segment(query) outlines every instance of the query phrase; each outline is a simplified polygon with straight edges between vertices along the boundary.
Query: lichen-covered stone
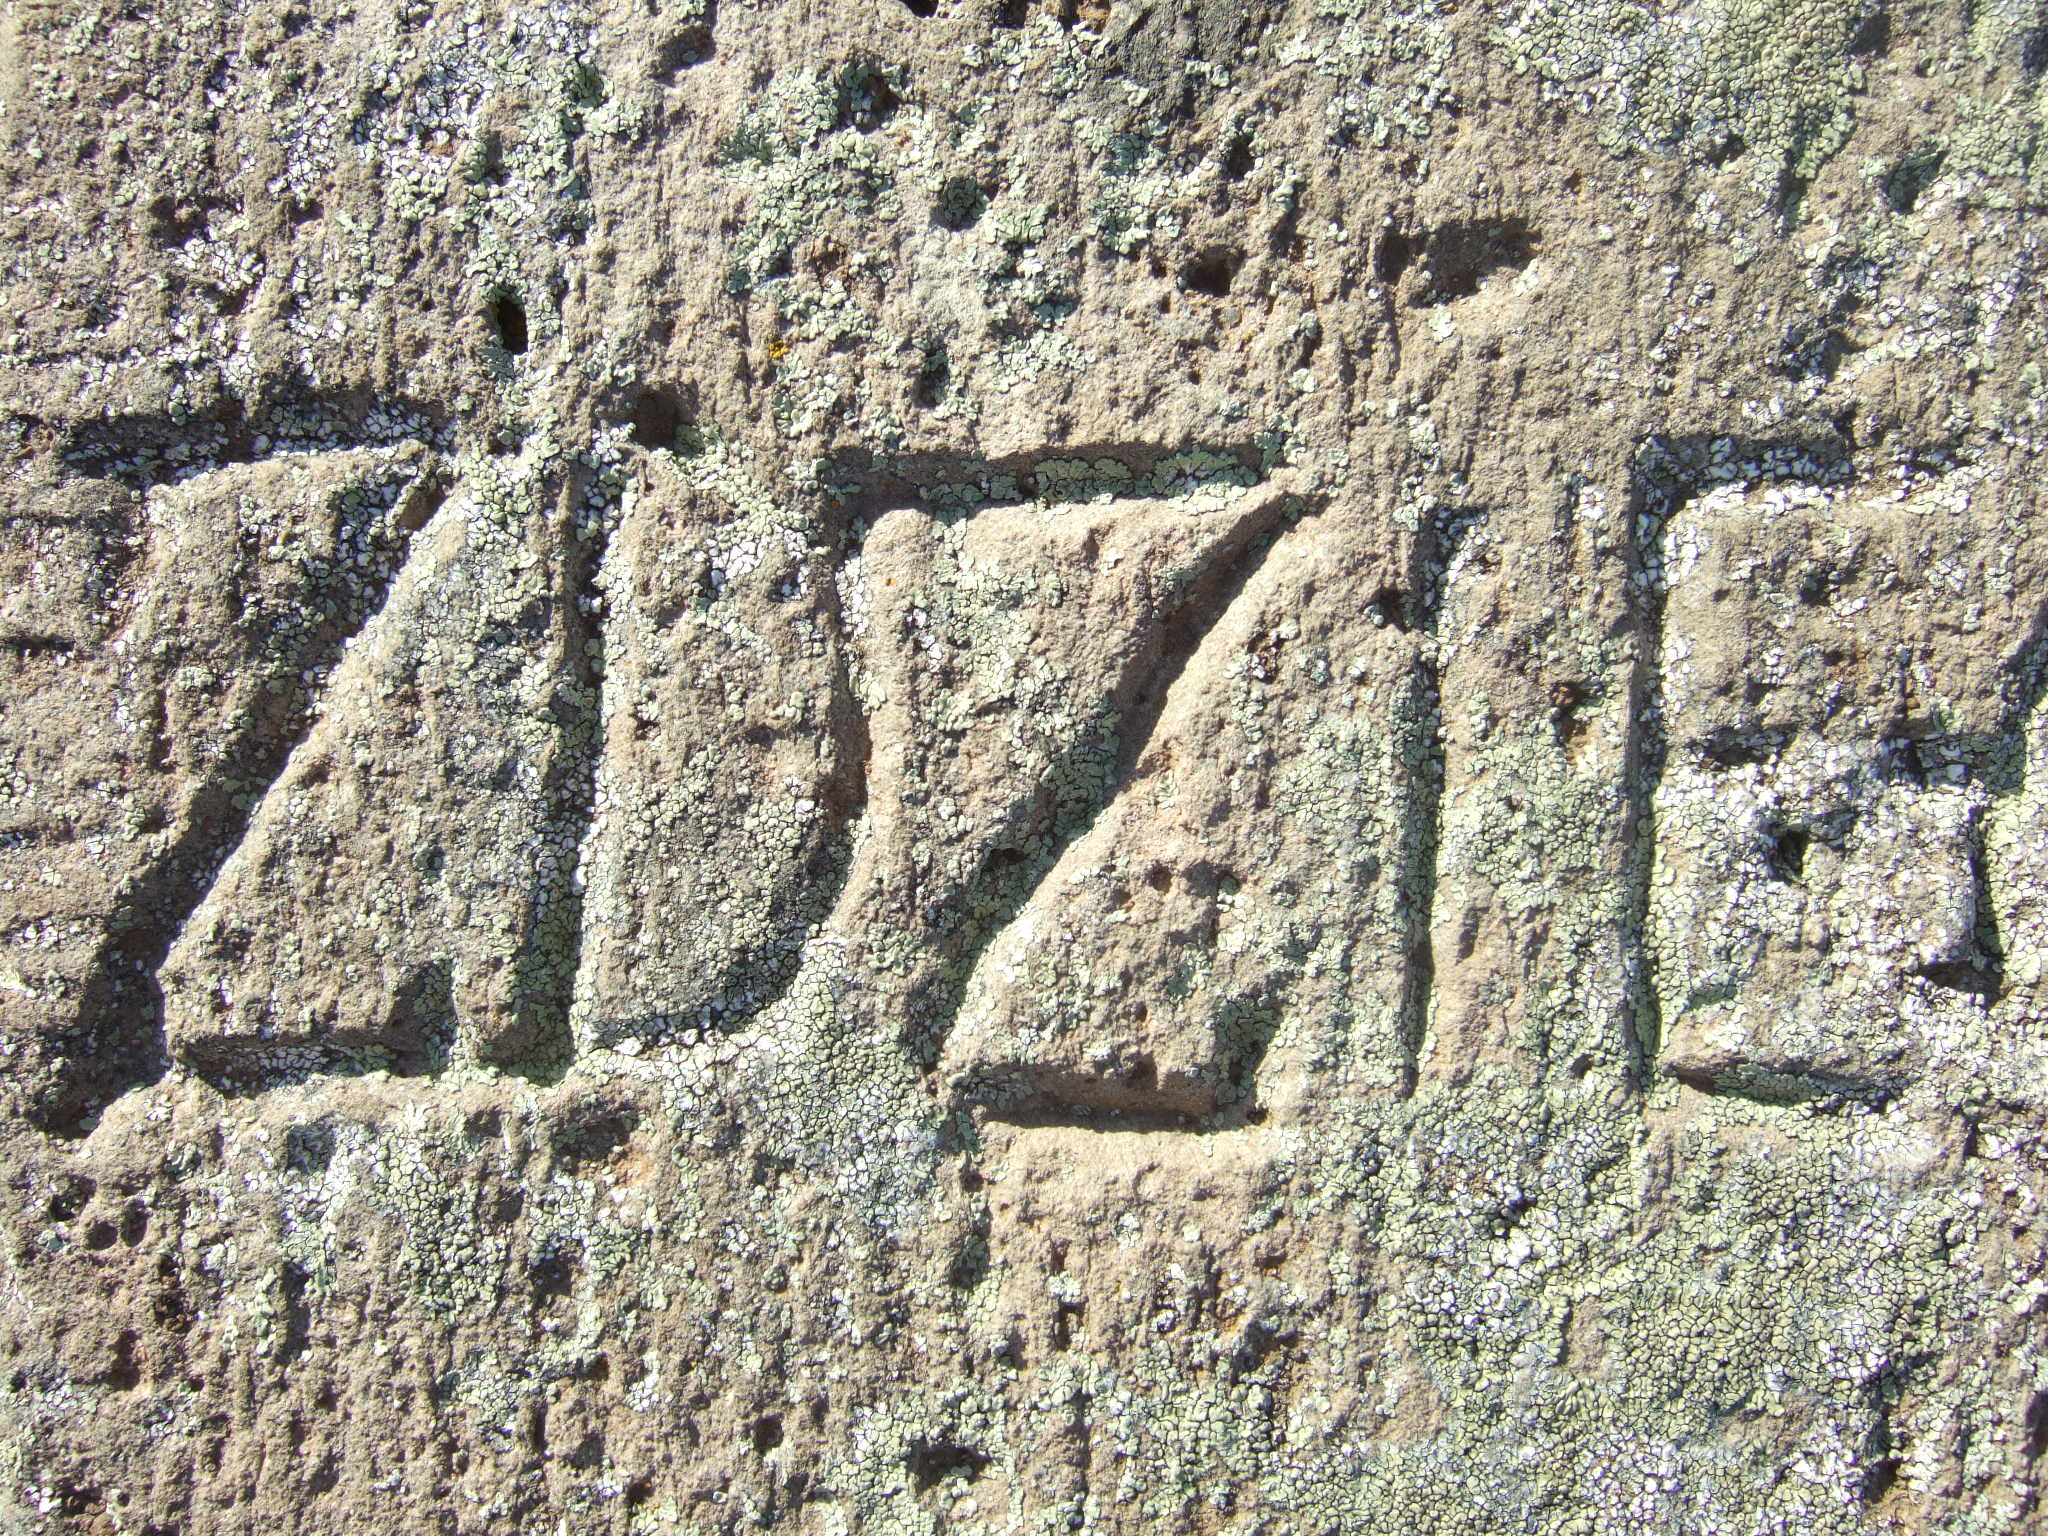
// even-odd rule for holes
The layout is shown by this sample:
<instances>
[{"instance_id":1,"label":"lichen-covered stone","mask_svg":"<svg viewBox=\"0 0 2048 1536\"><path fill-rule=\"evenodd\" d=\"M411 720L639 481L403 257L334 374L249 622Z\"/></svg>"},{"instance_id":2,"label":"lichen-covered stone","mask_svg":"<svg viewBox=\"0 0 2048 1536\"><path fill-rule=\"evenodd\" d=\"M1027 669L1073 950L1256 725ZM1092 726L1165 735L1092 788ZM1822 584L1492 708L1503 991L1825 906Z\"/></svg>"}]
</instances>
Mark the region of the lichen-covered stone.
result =
<instances>
[{"instance_id":1,"label":"lichen-covered stone","mask_svg":"<svg viewBox=\"0 0 2048 1536\"><path fill-rule=\"evenodd\" d=\"M2043 11L2031 0L1950 8L1753 0L873 0L447 5L375 0L351 8L16 5L0 23L0 1527L27 1532L948 1532L2001 1533L2037 1527L2048 1390L2040 1208L2048 1176L2048 560L2041 536Z\"/></svg>"}]
</instances>

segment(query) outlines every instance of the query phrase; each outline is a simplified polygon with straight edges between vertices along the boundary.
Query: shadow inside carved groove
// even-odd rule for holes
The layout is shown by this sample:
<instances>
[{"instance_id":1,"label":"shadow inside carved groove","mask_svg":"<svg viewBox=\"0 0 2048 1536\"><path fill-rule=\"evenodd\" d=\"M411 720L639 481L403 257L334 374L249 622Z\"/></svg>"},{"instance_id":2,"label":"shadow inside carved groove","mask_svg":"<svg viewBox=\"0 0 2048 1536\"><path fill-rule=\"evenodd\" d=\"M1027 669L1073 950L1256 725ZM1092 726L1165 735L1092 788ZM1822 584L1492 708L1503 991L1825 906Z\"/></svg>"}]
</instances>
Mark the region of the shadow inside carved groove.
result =
<instances>
[{"instance_id":1,"label":"shadow inside carved groove","mask_svg":"<svg viewBox=\"0 0 2048 1536\"><path fill-rule=\"evenodd\" d=\"M599 760L602 749L601 727L594 727L587 743L576 738L576 704L562 696L572 687L592 700L591 717L600 722L605 670L599 579L610 537L601 519L574 546L562 564L560 603L566 635L566 670L554 706L563 745L544 780L540 798L550 812L550 825L574 847L583 848L595 814ZM569 1008L582 959L584 903L582 885L572 880L531 916L515 961L515 1027L511 1040L490 1054L496 1066L536 1081L554 1082L569 1070L575 1055ZM571 474L563 492L572 521L585 487L584 476Z\"/></svg>"},{"instance_id":2,"label":"shadow inside carved groove","mask_svg":"<svg viewBox=\"0 0 2048 1536\"><path fill-rule=\"evenodd\" d=\"M72 470L87 477L116 480L137 490L187 479L219 468L291 454L333 452L413 443L447 447L451 428L442 416L422 403L405 399L284 400L253 416L236 400L177 420L161 415L129 415L78 423L60 432L62 459Z\"/></svg>"},{"instance_id":3,"label":"shadow inside carved groove","mask_svg":"<svg viewBox=\"0 0 2048 1536\"><path fill-rule=\"evenodd\" d=\"M443 1012L432 1009L431 1000L447 981L431 967L402 988L394 1000L393 1017L404 1017L415 1039L396 1050L379 1039L342 1031L323 1037L318 1058L294 1065L252 1067L250 1049L235 1042L195 1042L181 1047L180 1060L193 1073L228 1098L245 1099L319 1078L356 1077L375 1071L399 1079L433 1078L446 1069L454 1019L452 1007ZM411 1010L424 1000L431 1004L417 1012Z\"/></svg>"},{"instance_id":4,"label":"shadow inside carved groove","mask_svg":"<svg viewBox=\"0 0 2048 1536\"><path fill-rule=\"evenodd\" d=\"M1024 1130L1079 1130L1108 1133L1172 1134L1192 1136L1208 1136L1243 1130L1266 1122L1266 1111L1254 1102L1236 1103L1205 1115L1139 1107L1097 1108L1059 1098L1056 1089L1048 1088L1021 1104L988 1103L982 1107L986 1120Z\"/></svg>"},{"instance_id":5,"label":"shadow inside carved groove","mask_svg":"<svg viewBox=\"0 0 2048 1536\"><path fill-rule=\"evenodd\" d=\"M1499 273L1518 271L1532 262L1541 239L1531 224L1519 215L1499 218L1451 221L1411 233L1391 229L1382 237L1374 255L1375 274L1391 287L1399 289L1407 306L1423 308L1471 297Z\"/></svg>"},{"instance_id":6,"label":"shadow inside carved groove","mask_svg":"<svg viewBox=\"0 0 2048 1536\"><path fill-rule=\"evenodd\" d=\"M1437 972L1431 929L1437 898L1446 773L1442 681L1434 647L1418 648L1413 665L1413 686L1428 727L1407 782L1397 882L1404 899L1406 926L1398 1025L1403 1061L1401 1094L1414 1092ZM1442 508L1415 545L1415 568L1409 577L1413 595L1388 606L1407 616L1407 623L1389 614L1396 629L1419 628L1433 640L1440 636L1450 573L1462 548L1486 515L1483 507Z\"/></svg>"},{"instance_id":7,"label":"shadow inside carved groove","mask_svg":"<svg viewBox=\"0 0 2048 1536\"><path fill-rule=\"evenodd\" d=\"M1852 1104L1881 1107L1895 1099L1906 1085L1902 1078L1850 1078L1809 1071L1780 1072L1745 1064L1721 1070L1666 1064L1669 1076L1708 1097L1746 1100L1756 1104L1778 1105L1807 1104L1821 1107Z\"/></svg>"},{"instance_id":8,"label":"shadow inside carved groove","mask_svg":"<svg viewBox=\"0 0 2048 1536\"><path fill-rule=\"evenodd\" d=\"M966 516L981 510L1036 501L1054 503L1109 494L1151 479L1162 465L1187 451L1165 445L1096 441L988 458L958 453L920 452L881 456L858 452L829 460L822 479L828 504L846 519L872 519L895 508L922 508L939 517ZM1236 466L1256 484L1267 477L1260 444L1243 442L1211 447L1205 451L1216 463Z\"/></svg>"},{"instance_id":9,"label":"shadow inside carved groove","mask_svg":"<svg viewBox=\"0 0 2048 1536\"><path fill-rule=\"evenodd\" d=\"M1225 1066L1226 1084L1218 1107L1211 1109L1178 1108L1158 1093L1156 1075L1145 1072L1146 1062L1119 1084L1117 1096L1105 1098L1103 1079L1041 1073L1023 1092L1001 1087L986 1079L969 1082L965 1097L980 1105L986 1119L1022 1129L1059 1129L1209 1135L1264 1124L1268 1114L1257 1098L1257 1076L1277 1028L1277 1017L1237 1043Z\"/></svg>"},{"instance_id":10,"label":"shadow inside carved groove","mask_svg":"<svg viewBox=\"0 0 2048 1536\"><path fill-rule=\"evenodd\" d=\"M843 664L834 670L828 727L848 772L827 783L820 798L831 828L807 861L800 884L806 894L799 909L789 913L775 934L739 949L720 963L706 990L716 1001L704 1011L702 1029L686 1031L681 1043L694 1045L710 1035L735 1035L789 995L800 979L805 937L840 901L852 871L852 843L867 806L873 748L867 719L852 696L851 683ZM665 1015L632 1015L607 1021L607 1033L624 1039L658 1038L673 1021ZM826 602L834 623L840 622L837 593L828 587ZM837 1007L840 983L829 975L823 980Z\"/></svg>"}]
</instances>

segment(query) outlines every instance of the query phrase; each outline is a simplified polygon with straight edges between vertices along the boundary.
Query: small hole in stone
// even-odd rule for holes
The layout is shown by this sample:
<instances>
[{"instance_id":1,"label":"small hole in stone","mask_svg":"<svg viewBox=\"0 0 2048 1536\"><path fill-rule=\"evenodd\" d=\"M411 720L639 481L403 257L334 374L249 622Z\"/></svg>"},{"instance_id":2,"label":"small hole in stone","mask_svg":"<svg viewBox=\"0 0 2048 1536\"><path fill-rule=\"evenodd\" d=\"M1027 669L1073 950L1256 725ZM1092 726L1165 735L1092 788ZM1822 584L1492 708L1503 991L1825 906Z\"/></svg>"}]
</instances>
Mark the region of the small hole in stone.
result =
<instances>
[{"instance_id":1,"label":"small hole in stone","mask_svg":"<svg viewBox=\"0 0 2048 1536\"><path fill-rule=\"evenodd\" d=\"M1927 139L1901 158L1884 182L1882 190L1886 203L1894 212L1909 213L1914 210L1920 197L1938 177L1945 162L1946 148L1940 141Z\"/></svg>"},{"instance_id":2,"label":"small hole in stone","mask_svg":"<svg viewBox=\"0 0 2048 1536\"><path fill-rule=\"evenodd\" d=\"M903 0L904 7L913 14L921 18L930 18L936 14L937 6L937 0Z\"/></svg>"},{"instance_id":3,"label":"small hole in stone","mask_svg":"<svg viewBox=\"0 0 2048 1536\"><path fill-rule=\"evenodd\" d=\"M1231 141L1224 159L1223 167L1226 177L1232 181L1242 180L1255 166L1252 137L1249 131L1240 131Z\"/></svg>"},{"instance_id":4,"label":"small hole in stone","mask_svg":"<svg viewBox=\"0 0 2048 1536\"><path fill-rule=\"evenodd\" d=\"M840 73L837 87L838 107L834 121L838 126L855 128L864 133L875 131L897 111L901 104L901 98L884 72L871 64L857 62L846 66Z\"/></svg>"},{"instance_id":5,"label":"small hole in stone","mask_svg":"<svg viewBox=\"0 0 2048 1536\"><path fill-rule=\"evenodd\" d=\"M1079 1305L1071 1303L1061 1303L1056 1307L1052 1327L1052 1343L1055 1350L1066 1351L1071 1347L1075 1320L1080 1318L1082 1310Z\"/></svg>"},{"instance_id":6,"label":"small hole in stone","mask_svg":"<svg viewBox=\"0 0 2048 1536\"><path fill-rule=\"evenodd\" d=\"M158 243L167 247L183 246L191 240L208 232L209 226L205 207L181 204L173 197L167 194L154 199L148 209Z\"/></svg>"},{"instance_id":7,"label":"small hole in stone","mask_svg":"<svg viewBox=\"0 0 2048 1536\"><path fill-rule=\"evenodd\" d=\"M610 1160L626 1148L638 1125L638 1112L630 1107L621 1107L608 1111L592 1105L586 1115L557 1128L551 1138L552 1149L559 1164L572 1169L599 1164Z\"/></svg>"},{"instance_id":8,"label":"small hole in stone","mask_svg":"<svg viewBox=\"0 0 2048 1536\"><path fill-rule=\"evenodd\" d=\"M539 1307L573 1293L575 1278L574 1266L566 1255L558 1252L544 1255L531 1262L527 1268L533 1302Z\"/></svg>"},{"instance_id":9,"label":"small hole in stone","mask_svg":"<svg viewBox=\"0 0 2048 1536\"><path fill-rule=\"evenodd\" d=\"M142 1377L140 1363L137 1358L137 1338L134 1332L124 1330L118 1337L105 1377L107 1384L119 1391L130 1391L140 1384Z\"/></svg>"},{"instance_id":10,"label":"small hole in stone","mask_svg":"<svg viewBox=\"0 0 2048 1536\"><path fill-rule=\"evenodd\" d=\"M992 17L995 26L1006 29L1017 29L1025 25L1029 15L1029 0L999 0Z\"/></svg>"},{"instance_id":11,"label":"small hole in stone","mask_svg":"<svg viewBox=\"0 0 2048 1536\"><path fill-rule=\"evenodd\" d=\"M632 414L632 439L641 446L654 449L673 449L683 423L683 412L680 400L667 390L651 389L641 393L635 403Z\"/></svg>"},{"instance_id":12,"label":"small hole in stone","mask_svg":"<svg viewBox=\"0 0 2048 1536\"><path fill-rule=\"evenodd\" d=\"M1376 275L1383 281L1390 284L1396 282L1413 262L1416 252L1416 244L1411 238L1398 232L1389 232L1382 240L1374 258Z\"/></svg>"},{"instance_id":13,"label":"small hole in stone","mask_svg":"<svg viewBox=\"0 0 2048 1536\"><path fill-rule=\"evenodd\" d=\"M1783 740L1772 735L1750 736L1729 732L1715 732L1703 745L1701 754L1706 762L1717 768L1727 769L1768 764L1778 756L1784 745Z\"/></svg>"},{"instance_id":14,"label":"small hole in stone","mask_svg":"<svg viewBox=\"0 0 2048 1536\"><path fill-rule=\"evenodd\" d=\"M1574 681L1563 681L1554 686L1551 693L1553 730L1559 745L1569 749L1577 745L1588 729L1588 725L1578 712L1586 697L1584 686Z\"/></svg>"},{"instance_id":15,"label":"small hole in stone","mask_svg":"<svg viewBox=\"0 0 2048 1536\"><path fill-rule=\"evenodd\" d=\"M1973 959L1938 963L1921 967L1918 973L1933 984L1946 990L1979 998L1987 1004L1997 1002L2003 994L2004 988L2001 970L1994 964L1982 964Z\"/></svg>"},{"instance_id":16,"label":"small hole in stone","mask_svg":"<svg viewBox=\"0 0 2048 1536\"><path fill-rule=\"evenodd\" d=\"M1368 605L1369 613L1377 617L1378 623L1401 632L1409 631L1408 606L1406 596L1399 589L1389 586L1382 586L1375 594Z\"/></svg>"},{"instance_id":17,"label":"small hole in stone","mask_svg":"<svg viewBox=\"0 0 2048 1536\"><path fill-rule=\"evenodd\" d=\"M318 1121L290 1127L285 1134L285 1161L288 1171L301 1175L319 1173L328 1167L334 1148L334 1128L326 1122Z\"/></svg>"},{"instance_id":18,"label":"small hole in stone","mask_svg":"<svg viewBox=\"0 0 2048 1536\"><path fill-rule=\"evenodd\" d=\"M79 1214L96 1192L97 1184L89 1178L71 1178L51 1196L46 1207L47 1215L52 1221L67 1222Z\"/></svg>"},{"instance_id":19,"label":"small hole in stone","mask_svg":"<svg viewBox=\"0 0 2048 1536\"><path fill-rule=\"evenodd\" d=\"M1880 6L1864 17L1849 40L1848 50L1851 54L1880 56L1889 50L1891 38L1891 19L1888 9Z\"/></svg>"},{"instance_id":20,"label":"small hole in stone","mask_svg":"<svg viewBox=\"0 0 2048 1536\"><path fill-rule=\"evenodd\" d=\"M712 24L700 23L683 29L662 44L656 55L655 76L662 84L673 84L681 72L712 57L715 50Z\"/></svg>"},{"instance_id":21,"label":"small hole in stone","mask_svg":"<svg viewBox=\"0 0 2048 1536\"><path fill-rule=\"evenodd\" d=\"M1428 243L1429 282L1416 301L1426 306L1472 296L1494 273L1522 268L1532 260L1539 238L1526 220L1514 216L1507 219L1453 222L1431 232Z\"/></svg>"},{"instance_id":22,"label":"small hole in stone","mask_svg":"<svg viewBox=\"0 0 2048 1536\"><path fill-rule=\"evenodd\" d=\"M964 1291L976 1288L987 1275L989 1255L985 1240L975 1238L962 1245L954 1255L948 1269L947 1282L953 1289Z\"/></svg>"},{"instance_id":23,"label":"small hole in stone","mask_svg":"<svg viewBox=\"0 0 2048 1536\"><path fill-rule=\"evenodd\" d=\"M961 175L948 178L942 185L934 209L934 220L943 227L957 231L968 229L980 219L988 204L988 194L975 177Z\"/></svg>"},{"instance_id":24,"label":"small hole in stone","mask_svg":"<svg viewBox=\"0 0 2048 1536\"><path fill-rule=\"evenodd\" d=\"M1730 133L1707 154L1708 163L1717 168L1725 167L1741 157L1747 150L1746 143L1739 134Z\"/></svg>"},{"instance_id":25,"label":"small hole in stone","mask_svg":"<svg viewBox=\"0 0 2048 1536\"><path fill-rule=\"evenodd\" d=\"M1780 829L1773 837L1771 863L1773 873L1780 881L1793 884L1803 883L1807 856L1810 844L1810 831L1802 827Z\"/></svg>"},{"instance_id":26,"label":"small hole in stone","mask_svg":"<svg viewBox=\"0 0 2048 1536\"><path fill-rule=\"evenodd\" d=\"M1206 248L1182 267L1180 284L1186 290L1220 298L1228 295L1235 276L1243 261L1243 253L1231 247L1217 245Z\"/></svg>"},{"instance_id":27,"label":"small hole in stone","mask_svg":"<svg viewBox=\"0 0 2048 1536\"><path fill-rule=\"evenodd\" d=\"M942 344L935 344L927 348L916 382L915 399L920 406L928 409L937 407L946 399L951 379L950 363L947 351Z\"/></svg>"},{"instance_id":28,"label":"small hole in stone","mask_svg":"<svg viewBox=\"0 0 2048 1536\"><path fill-rule=\"evenodd\" d=\"M920 1439L911 1448L909 1460L913 1481L919 1492L927 1492L950 1474L965 1473L965 1480L978 1480L989 1463L988 1455L977 1448L948 1441L931 1442Z\"/></svg>"},{"instance_id":29,"label":"small hole in stone","mask_svg":"<svg viewBox=\"0 0 2048 1536\"><path fill-rule=\"evenodd\" d=\"M489 313L491 325L499 343L505 351L514 355L524 354L530 344L526 311L517 299L508 295L501 295L492 301Z\"/></svg>"},{"instance_id":30,"label":"small hole in stone","mask_svg":"<svg viewBox=\"0 0 2048 1536\"><path fill-rule=\"evenodd\" d=\"M117 1229L111 1221L99 1220L89 1225L84 1235L84 1246L90 1251L103 1251L112 1247L117 1240Z\"/></svg>"},{"instance_id":31,"label":"small hole in stone","mask_svg":"<svg viewBox=\"0 0 2048 1536\"><path fill-rule=\"evenodd\" d=\"M782 1444L784 1438L782 1422L778 1415L764 1415L756 1420L750 1428L749 1437L755 1453L764 1456Z\"/></svg>"}]
</instances>

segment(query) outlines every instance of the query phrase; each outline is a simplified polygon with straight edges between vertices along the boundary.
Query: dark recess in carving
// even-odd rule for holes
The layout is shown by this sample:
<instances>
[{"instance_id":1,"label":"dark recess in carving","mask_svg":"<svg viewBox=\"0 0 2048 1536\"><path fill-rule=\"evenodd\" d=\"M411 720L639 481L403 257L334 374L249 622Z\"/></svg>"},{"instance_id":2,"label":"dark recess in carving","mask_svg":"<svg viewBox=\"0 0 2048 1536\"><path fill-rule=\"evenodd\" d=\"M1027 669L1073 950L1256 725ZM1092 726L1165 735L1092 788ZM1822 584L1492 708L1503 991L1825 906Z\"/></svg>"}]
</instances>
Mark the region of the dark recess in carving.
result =
<instances>
[{"instance_id":1,"label":"dark recess in carving","mask_svg":"<svg viewBox=\"0 0 2048 1536\"><path fill-rule=\"evenodd\" d=\"M978 1479L991 1461L987 1453L978 1448L948 1440L928 1440L920 1438L912 1445L907 1459L914 1484L920 1493L928 1491L949 1475L963 1474L968 1481Z\"/></svg>"},{"instance_id":2,"label":"dark recess in carving","mask_svg":"<svg viewBox=\"0 0 2048 1536\"><path fill-rule=\"evenodd\" d=\"M686 425L694 425L683 395L676 391L659 387L643 390L636 399L631 416L633 442L650 449L676 450Z\"/></svg>"},{"instance_id":3,"label":"dark recess in carving","mask_svg":"<svg viewBox=\"0 0 2048 1536\"><path fill-rule=\"evenodd\" d=\"M662 84L673 84L683 70L715 57L716 48L717 0L704 0L702 19L683 28L662 43L656 54L655 76Z\"/></svg>"},{"instance_id":4,"label":"dark recess in carving","mask_svg":"<svg viewBox=\"0 0 2048 1536\"><path fill-rule=\"evenodd\" d=\"M516 296L501 293L490 302L488 316L494 337L504 351L515 356L525 353L528 349L529 337L526 309Z\"/></svg>"},{"instance_id":5,"label":"dark recess in carving","mask_svg":"<svg viewBox=\"0 0 2048 1536\"><path fill-rule=\"evenodd\" d=\"M1244 259L1243 252L1233 247L1222 245L1207 246L1184 265L1181 272L1181 285L1188 291L1218 298L1228 297L1237 272Z\"/></svg>"},{"instance_id":6,"label":"dark recess in carving","mask_svg":"<svg viewBox=\"0 0 2048 1536\"><path fill-rule=\"evenodd\" d=\"M1458 221L1438 226L1427 235L1424 254L1425 278L1410 301L1417 306L1433 305L1471 296L1497 272L1522 268L1532 259L1539 239L1530 224L1519 216L1493 220Z\"/></svg>"}]
</instances>

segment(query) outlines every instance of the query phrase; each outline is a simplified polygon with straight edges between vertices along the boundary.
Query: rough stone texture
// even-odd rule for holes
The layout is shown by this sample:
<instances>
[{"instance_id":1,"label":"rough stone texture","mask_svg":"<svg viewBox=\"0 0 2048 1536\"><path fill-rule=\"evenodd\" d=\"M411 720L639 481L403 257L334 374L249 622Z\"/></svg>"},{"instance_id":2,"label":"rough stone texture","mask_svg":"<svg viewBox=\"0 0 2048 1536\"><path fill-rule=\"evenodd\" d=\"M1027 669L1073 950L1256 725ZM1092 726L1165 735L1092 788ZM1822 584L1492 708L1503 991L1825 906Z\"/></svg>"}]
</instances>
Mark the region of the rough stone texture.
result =
<instances>
[{"instance_id":1,"label":"rough stone texture","mask_svg":"<svg viewBox=\"0 0 2048 1536\"><path fill-rule=\"evenodd\" d=\"M2039 1528L2048 1420L2048 530L2041 527L2048 14L2040 0L605 0L587 5L7 3L0 29L0 1529L105 1533L431 1532L2000 1533Z\"/></svg>"}]
</instances>

